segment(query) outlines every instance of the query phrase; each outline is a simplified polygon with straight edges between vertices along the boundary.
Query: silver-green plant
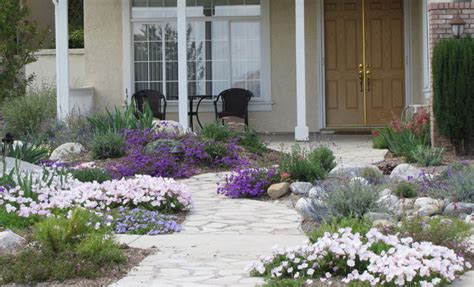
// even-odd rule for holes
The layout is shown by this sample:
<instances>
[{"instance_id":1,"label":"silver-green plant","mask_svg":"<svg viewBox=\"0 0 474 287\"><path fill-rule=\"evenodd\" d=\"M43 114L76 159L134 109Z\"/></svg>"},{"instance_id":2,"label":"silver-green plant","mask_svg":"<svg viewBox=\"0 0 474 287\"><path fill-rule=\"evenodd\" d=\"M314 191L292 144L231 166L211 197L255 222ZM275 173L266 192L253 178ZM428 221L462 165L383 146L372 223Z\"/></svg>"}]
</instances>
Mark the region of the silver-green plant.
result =
<instances>
[{"instance_id":1,"label":"silver-green plant","mask_svg":"<svg viewBox=\"0 0 474 287\"><path fill-rule=\"evenodd\" d=\"M434 166L438 166L442 164L443 160L444 148L435 148L427 146L419 145L412 151L412 156L418 164L425 167Z\"/></svg>"}]
</instances>

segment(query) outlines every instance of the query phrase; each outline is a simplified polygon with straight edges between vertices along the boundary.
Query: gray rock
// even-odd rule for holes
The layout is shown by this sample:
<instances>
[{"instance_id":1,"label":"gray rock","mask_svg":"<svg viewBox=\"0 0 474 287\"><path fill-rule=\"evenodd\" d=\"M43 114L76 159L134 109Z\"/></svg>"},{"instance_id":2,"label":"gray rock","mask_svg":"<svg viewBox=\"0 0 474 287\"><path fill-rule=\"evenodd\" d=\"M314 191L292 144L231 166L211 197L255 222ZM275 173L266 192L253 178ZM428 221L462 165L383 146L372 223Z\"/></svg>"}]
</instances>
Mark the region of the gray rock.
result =
<instances>
[{"instance_id":1,"label":"gray rock","mask_svg":"<svg viewBox=\"0 0 474 287\"><path fill-rule=\"evenodd\" d=\"M308 196L310 191L313 187L313 186L311 183L307 182L295 182L290 185L290 189L293 194L306 197Z\"/></svg>"},{"instance_id":2,"label":"gray rock","mask_svg":"<svg viewBox=\"0 0 474 287\"><path fill-rule=\"evenodd\" d=\"M309 199L310 198L301 198L295 203L295 208L300 215L304 218L311 218L315 220L320 220L327 214L328 210L327 208L322 201Z\"/></svg>"},{"instance_id":3,"label":"gray rock","mask_svg":"<svg viewBox=\"0 0 474 287\"><path fill-rule=\"evenodd\" d=\"M465 222L469 224L474 225L474 212L473 214L466 216L465 221Z\"/></svg>"},{"instance_id":4,"label":"gray rock","mask_svg":"<svg viewBox=\"0 0 474 287\"><path fill-rule=\"evenodd\" d=\"M385 230L390 229L396 226L395 225L392 221L381 219L373 222L372 227L382 231Z\"/></svg>"},{"instance_id":5,"label":"gray rock","mask_svg":"<svg viewBox=\"0 0 474 287\"><path fill-rule=\"evenodd\" d=\"M457 216L461 214L470 214L474 213L474 203L470 203L459 202L455 203L449 203L446 207L443 212L444 215L451 216Z\"/></svg>"},{"instance_id":6,"label":"gray rock","mask_svg":"<svg viewBox=\"0 0 474 287\"><path fill-rule=\"evenodd\" d=\"M443 201L427 197L423 197L415 200L414 207L415 210L418 215L427 216L431 216L441 214L443 210L443 205L444 207Z\"/></svg>"},{"instance_id":7,"label":"gray rock","mask_svg":"<svg viewBox=\"0 0 474 287\"><path fill-rule=\"evenodd\" d=\"M163 120L156 120L154 121L153 122L153 127L152 129L156 132L162 132L176 135L176 136L180 137L185 135L187 131L186 130L181 124L175 121L167 120L161 121Z\"/></svg>"},{"instance_id":8,"label":"gray rock","mask_svg":"<svg viewBox=\"0 0 474 287\"><path fill-rule=\"evenodd\" d=\"M288 193L289 193L290 188L290 184L286 182L282 183L280 183L271 185L268 189L267 192L269 196L273 199L277 199L282 197Z\"/></svg>"},{"instance_id":9,"label":"gray rock","mask_svg":"<svg viewBox=\"0 0 474 287\"><path fill-rule=\"evenodd\" d=\"M65 143L54 150L51 155L49 159L53 161L65 161L69 159L72 155L80 155L85 149L81 144L77 143Z\"/></svg>"},{"instance_id":10,"label":"gray rock","mask_svg":"<svg viewBox=\"0 0 474 287\"><path fill-rule=\"evenodd\" d=\"M16 158L7 157L5 158L6 170L8 170L9 171L13 169L17 169L17 167L20 172L25 172L30 173L32 172L41 173L44 169L40 166L16 159ZM3 169L3 161L0 160L0 167L2 171Z\"/></svg>"},{"instance_id":11,"label":"gray rock","mask_svg":"<svg viewBox=\"0 0 474 287\"><path fill-rule=\"evenodd\" d=\"M420 179L420 178L422 174L422 170L416 167L409 164L400 164L393 170L390 176L390 180L395 181L407 181L408 179L412 179L416 180Z\"/></svg>"},{"instance_id":12,"label":"gray rock","mask_svg":"<svg viewBox=\"0 0 474 287\"><path fill-rule=\"evenodd\" d=\"M373 222L377 221L378 220L391 220L393 216L390 215L386 213L374 212L368 212L365 216L367 219Z\"/></svg>"},{"instance_id":13,"label":"gray rock","mask_svg":"<svg viewBox=\"0 0 474 287\"><path fill-rule=\"evenodd\" d=\"M309 198L314 199L319 199L323 198L326 194L326 192L324 188L320 186L316 186L312 188L311 189L309 192Z\"/></svg>"},{"instance_id":14,"label":"gray rock","mask_svg":"<svg viewBox=\"0 0 474 287\"><path fill-rule=\"evenodd\" d=\"M392 190L391 190L387 188L388 189L385 189L380 192L380 197L389 196L387 195L392 195Z\"/></svg>"},{"instance_id":15,"label":"gray rock","mask_svg":"<svg viewBox=\"0 0 474 287\"><path fill-rule=\"evenodd\" d=\"M378 174L382 177L383 177L383 173L375 166L370 164L338 164L329 174L330 177L340 177L347 178L362 177L364 170L369 169L373 171L374 173Z\"/></svg>"},{"instance_id":16,"label":"gray rock","mask_svg":"<svg viewBox=\"0 0 474 287\"><path fill-rule=\"evenodd\" d=\"M386 195L379 198L376 203L379 208L384 212L387 212L393 214L400 214L401 210L399 208L399 198L394 195L390 194Z\"/></svg>"},{"instance_id":17,"label":"gray rock","mask_svg":"<svg viewBox=\"0 0 474 287\"><path fill-rule=\"evenodd\" d=\"M0 256L9 255L13 255L20 251L21 248L25 245L26 241L24 238L10 231L2 231L4 232L0 232Z\"/></svg>"}]
</instances>

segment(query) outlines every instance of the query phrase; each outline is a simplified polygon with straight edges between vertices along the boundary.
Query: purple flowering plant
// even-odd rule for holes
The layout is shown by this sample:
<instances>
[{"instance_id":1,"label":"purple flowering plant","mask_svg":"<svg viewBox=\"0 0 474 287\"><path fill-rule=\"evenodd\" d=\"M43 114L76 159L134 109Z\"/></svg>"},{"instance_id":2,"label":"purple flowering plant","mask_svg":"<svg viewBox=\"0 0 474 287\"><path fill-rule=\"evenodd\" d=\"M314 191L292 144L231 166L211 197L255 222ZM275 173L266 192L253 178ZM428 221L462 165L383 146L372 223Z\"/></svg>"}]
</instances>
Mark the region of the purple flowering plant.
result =
<instances>
[{"instance_id":1,"label":"purple flowering plant","mask_svg":"<svg viewBox=\"0 0 474 287\"><path fill-rule=\"evenodd\" d=\"M272 168L267 169L265 168L260 168L252 169L249 168L245 169L239 169L230 175L226 177L225 182L218 187L217 193L232 198L254 198L259 197L265 193L270 185L278 181L279 177L276 169Z\"/></svg>"},{"instance_id":2,"label":"purple flowering plant","mask_svg":"<svg viewBox=\"0 0 474 287\"><path fill-rule=\"evenodd\" d=\"M132 209L127 209L121 206L118 210L120 215L115 216L112 223L115 233L120 234L152 235L166 234L180 232L182 229L181 225L177 222L177 217L174 215L163 214L156 211L152 211L138 208Z\"/></svg>"}]
</instances>

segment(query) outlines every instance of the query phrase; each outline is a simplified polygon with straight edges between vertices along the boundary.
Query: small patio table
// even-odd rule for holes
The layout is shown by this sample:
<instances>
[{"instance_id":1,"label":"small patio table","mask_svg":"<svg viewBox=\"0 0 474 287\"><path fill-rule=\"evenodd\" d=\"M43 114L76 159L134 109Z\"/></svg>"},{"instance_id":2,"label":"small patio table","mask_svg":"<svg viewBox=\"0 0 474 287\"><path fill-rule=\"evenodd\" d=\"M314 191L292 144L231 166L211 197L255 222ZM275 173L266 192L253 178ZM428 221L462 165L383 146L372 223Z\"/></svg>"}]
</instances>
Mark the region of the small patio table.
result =
<instances>
[{"instance_id":1,"label":"small patio table","mask_svg":"<svg viewBox=\"0 0 474 287\"><path fill-rule=\"evenodd\" d=\"M201 104L203 100L209 99L213 99L214 95L191 95L193 96L188 96L189 104L189 111L188 113L191 130L194 130L193 119L193 117L196 117L197 122L200 128L202 129L203 127L200 120L199 115L199 109ZM197 101L196 110L194 110L194 101Z\"/></svg>"}]
</instances>

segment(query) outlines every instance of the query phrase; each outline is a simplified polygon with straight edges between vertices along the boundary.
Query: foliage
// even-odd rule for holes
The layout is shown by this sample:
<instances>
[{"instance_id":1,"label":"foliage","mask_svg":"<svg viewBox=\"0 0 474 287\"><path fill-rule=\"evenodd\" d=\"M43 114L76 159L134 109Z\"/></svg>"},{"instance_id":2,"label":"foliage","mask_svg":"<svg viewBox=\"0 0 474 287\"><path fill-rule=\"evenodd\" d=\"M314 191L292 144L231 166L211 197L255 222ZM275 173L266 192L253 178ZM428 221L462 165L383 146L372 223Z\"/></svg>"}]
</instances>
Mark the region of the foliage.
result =
<instances>
[{"instance_id":1,"label":"foliage","mask_svg":"<svg viewBox=\"0 0 474 287\"><path fill-rule=\"evenodd\" d=\"M390 126L381 129L377 131L381 137L383 137L390 152L399 157L405 157L408 162L415 162L413 155L414 149L419 146L431 146L430 129L430 120L428 112L422 109L414 114L412 118L406 121L394 120Z\"/></svg>"},{"instance_id":2,"label":"foliage","mask_svg":"<svg viewBox=\"0 0 474 287\"><path fill-rule=\"evenodd\" d=\"M95 182L102 183L104 182L112 179L111 175L106 171L100 168L85 168L83 169L75 169L71 171L72 176L78 180L82 182Z\"/></svg>"},{"instance_id":3,"label":"foliage","mask_svg":"<svg viewBox=\"0 0 474 287\"><path fill-rule=\"evenodd\" d=\"M223 124L218 121L215 122L204 126L201 132L201 136L205 139L216 141L229 141L237 137L238 133L231 130L228 126L228 125Z\"/></svg>"},{"instance_id":4,"label":"foliage","mask_svg":"<svg viewBox=\"0 0 474 287\"><path fill-rule=\"evenodd\" d=\"M338 219L336 218L327 222L322 223L322 224L313 230L311 232L309 236L312 242L316 242L319 238L323 237L326 232L331 233L336 233L339 229L344 228L351 228L353 233L358 233L364 236L372 227L372 222L365 217L360 218L350 217L343 217Z\"/></svg>"},{"instance_id":5,"label":"foliage","mask_svg":"<svg viewBox=\"0 0 474 287\"><path fill-rule=\"evenodd\" d=\"M139 112L134 104L131 105L127 105L124 110L115 107L114 111L105 110L107 111L104 113L97 113L88 117L88 122L95 128L95 132L99 134L106 134L111 132L118 133L127 130L144 130L153 128L153 114L149 105L145 105L143 113Z\"/></svg>"},{"instance_id":6,"label":"foliage","mask_svg":"<svg viewBox=\"0 0 474 287\"><path fill-rule=\"evenodd\" d=\"M361 175L369 184L380 184L383 182L384 178L382 174L375 171L374 169L370 168L364 168Z\"/></svg>"},{"instance_id":7,"label":"foliage","mask_svg":"<svg viewBox=\"0 0 474 287\"><path fill-rule=\"evenodd\" d=\"M428 242L414 242L412 238L401 238L391 235L384 235L374 228L365 234L354 234L350 228L345 228L333 233L326 233L315 242L296 247L284 249L273 249L273 256L265 257L249 266L248 270L253 274L276 280L293 279L318 279L323 282L329 280L333 277L339 277L344 284L361 283L382 286L429 286L442 285L453 281L458 273L463 272L472 268L471 264L452 250L443 246L438 246Z\"/></svg>"},{"instance_id":8,"label":"foliage","mask_svg":"<svg viewBox=\"0 0 474 287\"><path fill-rule=\"evenodd\" d=\"M432 65L433 75L433 109L437 127L440 133L448 137L455 147L457 153L461 155L467 154L474 135L474 99L471 94L474 89L474 39L467 37L462 39L446 39L437 44L433 51Z\"/></svg>"},{"instance_id":9,"label":"foliage","mask_svg":"<svg viewBox=\"0 0 474 287\"><path fill-rule=\"evenodd\" d=\"M114 218L113 223L115 233L120 234L154 235L172 233L181 231L181 225L177 223L177 217L173 215L167 215L154 211L137 208L131 210L121 207L119 210L119 214Z\"/></svg>"},{"instance_id":10,"label":"foliage","mask_svg":"<svg viewBox=\"0 0 474 287\"><path fill-rule=\"evenodd\" d=\"M275 169L262 169L259 168L255 169L239 169L234 173L226 177L225 182L219 186L217 193L232 198L252 198L259 197L265 194L270 185L277 182L279 178Z\"/></svg>"},{"instance_id":11,"label":"foliage","mask_svg":"<svg viewBox=\"0 0 474 287\"><path fill-rule=\"evenodd\" d=\"M326 148L321 147L312 151L308 152L300 147L299 145L294 145L291 152L292 153L283 155L280 164L280 172L289 174L291 179L295 181L313 182L313 181L326 178L330 169L332 169L334 164L331 160L335 160L331 152L326 150Z\"/></svg>"},{"instance_id":12,"label":"foliage","mask_svg":"<svg viewBox=\"0 0 474 287\"><path fill-rule=\"evenodd\" d=\"M425 190L430 193L438 196L441 198L448 198L455 202L467 202L474 203L474 165L466 165L461 167L450 167L446 173L444 178L424 178L422 183Z\"/></svg>"},{"instance_id":13,"label":"foliage","mask_svg":"<svg viewBox=\"0 0 474 287\"><path fill-rule=\"evenodd\" d=\"M471 226L460 219L454 218L435 217L429 218L419 216L408 219L408 218L403 220L401 225L397 231L401 233L402 236L410 237L419 242L427 241L437 245L445 246L456 251L458 254L462 254L470 259L474 259L474 253L470 252L468 240L470 235Z\"/></svg>"},{"instance_id":14,"label":"foliage","mask_svg":"<svg viewBox=\"0 0 474 287\"><path fill-rule=\"evenodd\" d=\"M28 20L30 13L26 5L21 5L21 1L15 0L0 0L0 30L0 103L6 99L24 95L28 84L33 80L33 75L25 79L20 76L24 66L36 60L34 53L40 48L43 38L42 33L38 31L37 24Z\"/></svg>"},{"instance_id":15,"label":"foliage","mask_svg":"<svg viewBox=\"0 0 474 287\"><path fill-rule=\"evenodd\" d=\"M417 192L416 187L413 183L407 182L400 182L396 187L394 191L395 194L400 198L414 198L417 196Z\"/></svg>"},{"instance_id":16,"label":"foliage","mask_svg":"<svg viewBox=\"0 0 474 287\"><path fill-rule=\"evenodd\" d=\"M442 164L443 160L443 158L444 148L435 148L426 146L422 146L420 145L415 148L412 152L412 156L415 161L420 165L425 167L434 166L438 166Z\"/></svg>"},{"instance_id":17,"label":"foliage","mask_svg":"<svg viewBox=\"0 0 474 287\"><path fill-rule=\"evenodd\" d=\"M110 133L100 134L95 137L91 145L91 149L92 155L94 159L100 159L119 158L125 154L125 141L122 136L113 132L108 132Z\"/></svg>"},{"instance_id":18,"label":"foliage","mask_svg":"<svg viewBox=\"0 0 474 287\"><path fill-rule=\"evenodd\" d=\"M1 111L5 125L4 130L14 134L15 137L24 138L28 138L29 137L37 139L42 138L41 127L52 119L56 118L56 99L55 90L51 88L44 88L40 89L33 89L28 92L28 95L9 99L2 103Z\"/></svg>"},{"instance_id":19,"label":"foliage","mask_svg":"<svg viewBox=\"0 0 474 287\"><path fill-rule=\"evenodd\" d=\"M332 190L327 193L326 203L332 216L336 218L347 217L352 217L361 218L370 211L375 208L375 203L378 198L378 192L371 186L366 183L365 180L356 178L348 183L343 183L339 185L335 185Z\"/></svg>"},{"instance_id":20,"label":"foliage","mask_svg":"<svg viewBox=\"0 0 474 287\"><path fill-rule=\"evenodd\" d=\"M69 34L69 48L71 49L75 49L84 48L84 30L82 29L78 29L73 31Z\"/></svg>"},{"instance_id":21,"label":"foliage","mask_svg":"<svg viewBox=\"0 0 474 287\"><path fill-rule=\"evenodd\" d=\"M376 149L388 149L388 145L385 139L380 133L380 131L374 131L372 140L373 142L373 148Z\"/></svg>"},{"instance_id":22,"label":"foliage","mask_svg":"<svg viewBox=\"0 0 474 287\"><path fill-rule=\"evenodd\" d=\"M245 148L248 152L256 154L262 154L267 150L266 146L261 140L258 136L256 132L248 130L243 133L239 136L239 145Z\"/></svg>"},{"instance_id":23,"label":"foliage","mask_svg":"<svg viewBox=\"0 0 474 287\"><path fill-rule=\"evenodd\" d=\"M7 156L14 158L31 163L35 164L39 162L45 158L49 155L49 149L43 146L40 146L26 142L27 143L18 143L11 145L5 145L6 153ZM0 142L0 149L3 149L4 144Z\"/></svg>"},{"instance_id":24,"label":"foliage","mask_svg":"<svg viewBox=\"0 0 474 287\"><path fill-rule=\"evenodd\" d=\"M13 231L26 229L27 228L31 226L40 220L40 217L36 216L32 216L27 218L16 215L18 214L12 213L8 213L5 209L4 207L0 207L0 226L4 227L4 228L13 230Z\"/></svg>"},{"instance_id":25,"label":"foliage","mask_svg":"<svg viewBox=\"0 0 474 287\"><path fill-rule=\"evenodd\" d=\"M97 216L84 210L76 210L67 216L50 217L34 225L32 239L36 241L30 244L17 255L0 257L0 283L5 284L9 283L26 284L31 284L48 281L61 281L74 278L98 278L105 269L112 269L112 266L122 263L125 259L124 255L118 244L113 241L110 230L101 226Z\"/></svg>"}]
</instances>

